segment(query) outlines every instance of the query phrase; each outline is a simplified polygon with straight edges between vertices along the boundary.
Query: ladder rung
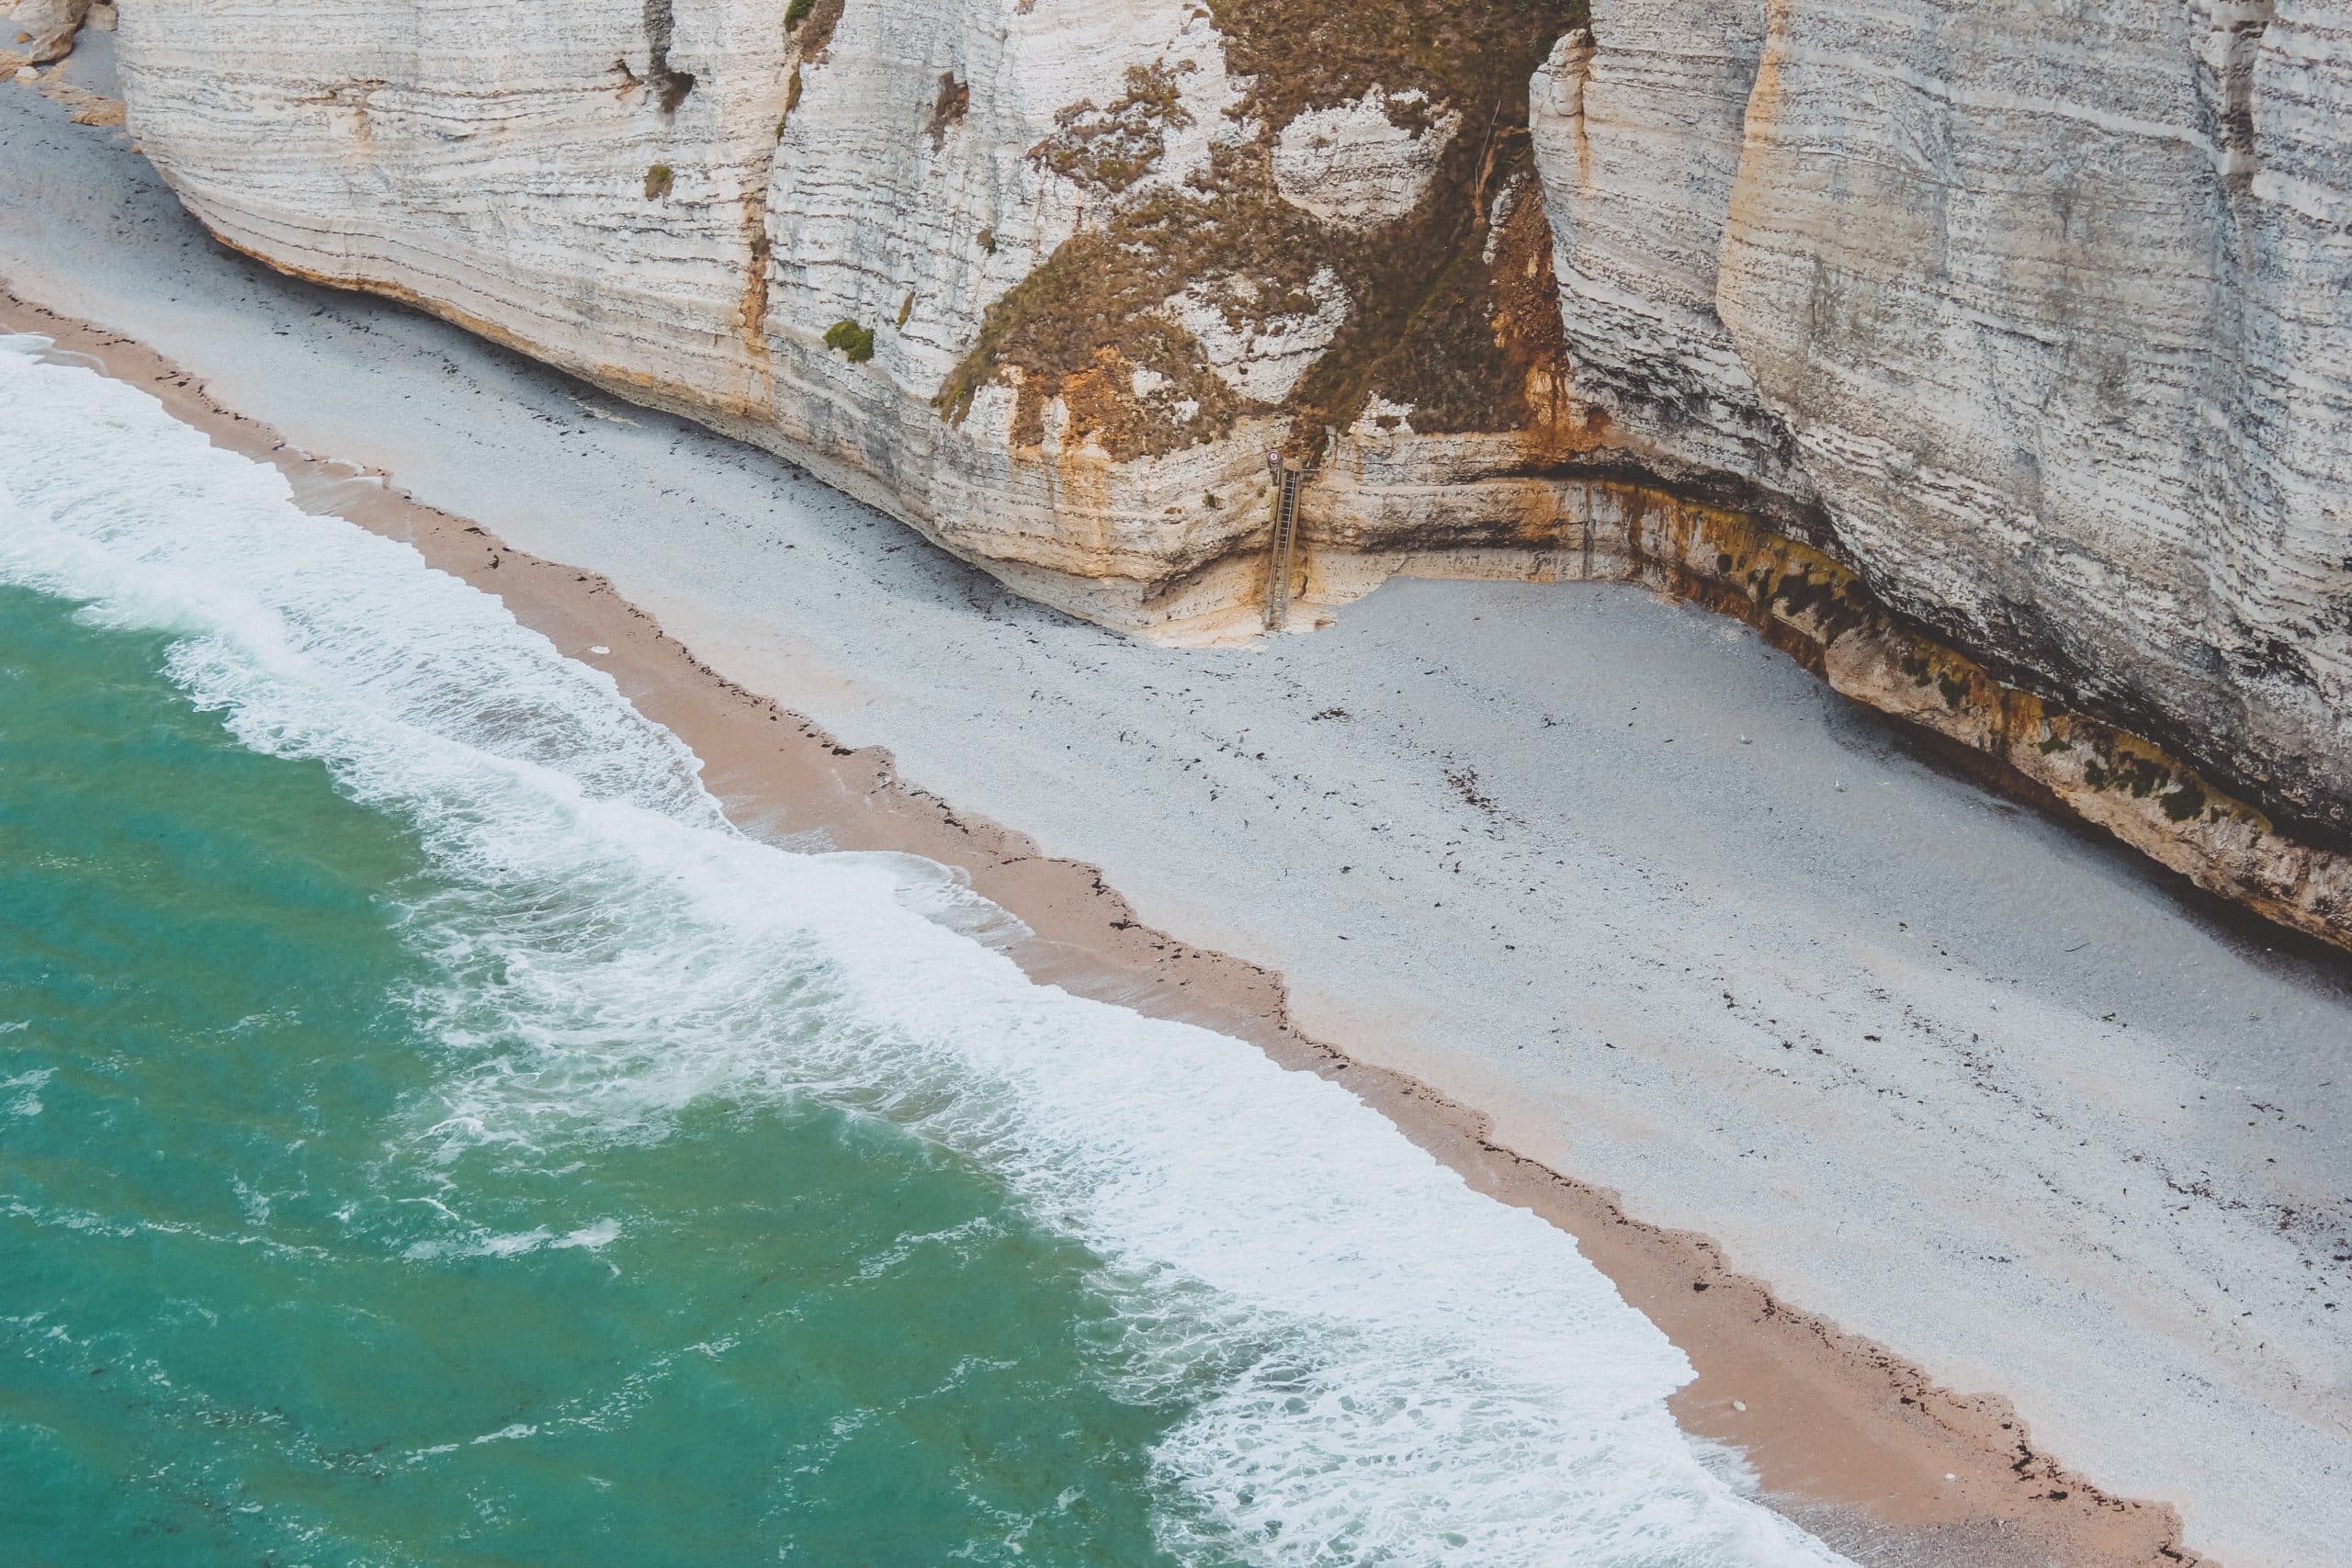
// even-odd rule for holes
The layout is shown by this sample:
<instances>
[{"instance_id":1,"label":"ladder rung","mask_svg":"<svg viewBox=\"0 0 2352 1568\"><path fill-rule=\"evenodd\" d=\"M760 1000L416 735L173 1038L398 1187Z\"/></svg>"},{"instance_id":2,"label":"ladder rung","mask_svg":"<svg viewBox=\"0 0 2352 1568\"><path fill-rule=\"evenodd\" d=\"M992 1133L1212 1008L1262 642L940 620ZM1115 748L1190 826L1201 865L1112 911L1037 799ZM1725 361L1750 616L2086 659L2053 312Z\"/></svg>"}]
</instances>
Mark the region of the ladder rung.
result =
<instances>
[{"instance_id":1,"label":"ladder rung","mask_svg":"<svg viewBox=\"0 0 2352 1568\"><path fill-rule=\"evenodd\" d=\"M1285 465L1279 474L1265 620L1267 630L1279 630L1286 624L1296 525L1297 499L1303 472Z\"/></svg>"}]
</instances>

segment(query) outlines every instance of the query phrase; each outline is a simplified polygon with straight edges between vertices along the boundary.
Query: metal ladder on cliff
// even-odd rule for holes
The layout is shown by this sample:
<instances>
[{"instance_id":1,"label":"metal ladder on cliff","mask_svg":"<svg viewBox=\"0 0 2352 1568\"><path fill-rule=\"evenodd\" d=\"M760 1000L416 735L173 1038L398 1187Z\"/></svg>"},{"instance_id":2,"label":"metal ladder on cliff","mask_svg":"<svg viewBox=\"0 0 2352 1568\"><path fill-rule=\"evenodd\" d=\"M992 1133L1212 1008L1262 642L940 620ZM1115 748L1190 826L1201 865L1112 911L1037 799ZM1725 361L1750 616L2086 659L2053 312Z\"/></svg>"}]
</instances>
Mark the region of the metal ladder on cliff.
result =
<instances>
[{"instance_id":1,"label":"metal ladder on cliff","mask_svg":"<svg viewBox=\"0 0 2352 1568\"><path fill-rule=\"evenodd\" d=\"M1306 470L1277 450L1268 454L1269 468L1274 481L1274 513L1264 626L1268 631L1280 631L1287 625L1295 548L1299 491Z\"/></svg>"}]
</instances>

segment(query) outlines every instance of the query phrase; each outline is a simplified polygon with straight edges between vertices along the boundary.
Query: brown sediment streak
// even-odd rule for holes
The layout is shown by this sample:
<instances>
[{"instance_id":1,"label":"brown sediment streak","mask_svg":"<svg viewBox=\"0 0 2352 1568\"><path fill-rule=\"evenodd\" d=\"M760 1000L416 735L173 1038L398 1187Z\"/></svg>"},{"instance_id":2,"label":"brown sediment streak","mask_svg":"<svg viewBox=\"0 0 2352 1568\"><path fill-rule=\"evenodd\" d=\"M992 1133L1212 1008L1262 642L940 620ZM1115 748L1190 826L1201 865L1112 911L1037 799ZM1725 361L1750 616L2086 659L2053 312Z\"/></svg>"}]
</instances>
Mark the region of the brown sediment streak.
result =
<instances>
[{"instance_id":1,"label":"brown sediment streak","mask_svg":"<svg viewBox=\"0 0 2352 1568\"><path fill-rule=\"evenodd\" d=\"M740 332L752 373L761 389L761 402L773 403L774 383L766 328L770 296L769 266L774 241L767 223L767 194L772 181L776 142L771 141L766 157L759 161L756 178L747 185L742 200L742 230L746 250L745 277L740 309Z\"/></svg>"},{"instance_id":2,"label":"brown sediment streak","mask_svg":"<svg viewBox=\"0 0 2352 1568\"><path fill-rule=\"evenodd\" d=\"M845 10L845 0L814 0L813 6L797 28L796 39L803 59L811 63L823 63L835 30Z\"/></svg>"},{"instance_id":3,"label":"brown sediment streak","mask_svg":"<svg viewBox=\"0 0 2352 1568\"><path fill-rule=\"evenodd\" d=\"M1407 1076L1367 1064L1294 1026L1282 976L1144 925L1092 865L1046 855L1022 833L964 813L900 777L888 750L846 748L812 722L719 676L595 574L510 549L476 523L424 505L387 484L354 491L355 469L299 455L269 428L215 404L192 377L138 344L0 294L0 328L42 333L160 399L174 416L287 475L300 503L415 546L429 562L492 593L567 654L611 672L639 710L681 736L706 762L705 780L732 817L752 830L820 831L841 849L899 849L967 871L975 890L1015 914L1037 934L1011 953L1034 978L1158 1017L1196 1023L1255 1043L1283 1066L1337 1080L1486 1194L1531 1211L1575 1236L1582 1253L1686 1353L1698 1375L1671 1403L1685 1429L1739 1446L1758 1470L1768 1498L1837 1542L1870 1545L1873 1562L2062 1562L2073 1568L2211 1568L2183 1545L2171 1506L2105 1494L2041 1450L2005 1400L1948 1391L1896 1353L1782 1302L1703 1235L1642 1224L1609 1191L1563 1176L1494 1142L1488 1119ZM1645 523L1698 550L1730 538L1736 513L1678 521L1662 494Z\"/></svg>"},{"instance_id":4,"label":"brown sediment streak","mask_svg":"<svg viewBox=\"0 0 2352 1568\"><path fill-rule=\"evenodd\" d=\"M777 69L790 68L773 135L765 139L763 154L755 161L754 177L747 182L742 200L742 227L747 251L745 281L740 310L741 334L765 401L773 402L774 385L766 328L770 299L769 265L773 252L773 236L768 225L767 204L784 128L799 84L797 51L788 45Z\"/></svg>"},{"instance_id":5,"label":"brown sediment streak","mask_svg":"<svg viewBox=\"0 0 2352 1568\"><path fill-rule=\"evenodd\" d=\"M765 328L769 297L767 271L773 243L766 224L765 181L746 192L742 224L748 251L744 288L741 310L741 331L746 348L763 379L767 378L768 353Z\"/></svg>"}]
</instances>

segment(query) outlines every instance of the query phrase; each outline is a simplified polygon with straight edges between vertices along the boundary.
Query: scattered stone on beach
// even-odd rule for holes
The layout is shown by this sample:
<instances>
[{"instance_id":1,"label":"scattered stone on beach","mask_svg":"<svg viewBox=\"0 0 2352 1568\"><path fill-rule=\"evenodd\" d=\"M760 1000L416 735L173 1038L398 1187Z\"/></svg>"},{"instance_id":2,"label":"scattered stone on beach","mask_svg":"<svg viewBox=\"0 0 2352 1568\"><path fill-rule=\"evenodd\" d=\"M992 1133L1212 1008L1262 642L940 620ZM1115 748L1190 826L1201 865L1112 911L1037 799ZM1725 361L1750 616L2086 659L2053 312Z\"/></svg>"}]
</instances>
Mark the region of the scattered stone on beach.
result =
<instances>
[{"instance_id":1,"label":"scattered stone on beach","mask_svg":"<svg viewBox=\"0 0 2352 1568\"><path fill-rule=\"evenodd\" d=\"M17 29L15 41L27 49L25 58L35 65L59 60L71 52L75 37L91 9L91 0L23 0L14 17Z\"/></svg>"}]
</instances>

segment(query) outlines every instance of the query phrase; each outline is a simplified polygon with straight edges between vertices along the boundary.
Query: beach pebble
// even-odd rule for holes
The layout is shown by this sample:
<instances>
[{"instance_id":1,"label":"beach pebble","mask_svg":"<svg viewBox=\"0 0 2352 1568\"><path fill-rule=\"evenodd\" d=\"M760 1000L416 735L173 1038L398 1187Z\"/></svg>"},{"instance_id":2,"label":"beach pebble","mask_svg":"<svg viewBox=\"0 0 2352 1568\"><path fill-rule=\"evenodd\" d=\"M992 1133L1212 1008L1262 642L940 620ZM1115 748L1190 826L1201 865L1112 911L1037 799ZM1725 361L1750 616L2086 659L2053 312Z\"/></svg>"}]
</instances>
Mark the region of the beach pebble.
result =
<instances>
[{"instance_id":1,"label":"beach pebble","mask_svg":"<svg viewBox=\"0 0 2352 1568\"><path fill-rule=\"evenodd\" d=\"M1736 1412L1745 1413L1747 1406L1743 1401L1734 1400L1731 1407Z\"/></svg>"},{"instance_id":2,"label":"beach pebble","mask_svg":"<svg viewBox=\"0 0 2352 1568\"><path fill-rule=\"evenodd\" d=\"M594 645L588 649L593 655L610 655L611 649L607 647L601 645Z\"/></svg>"}]
</instances>

